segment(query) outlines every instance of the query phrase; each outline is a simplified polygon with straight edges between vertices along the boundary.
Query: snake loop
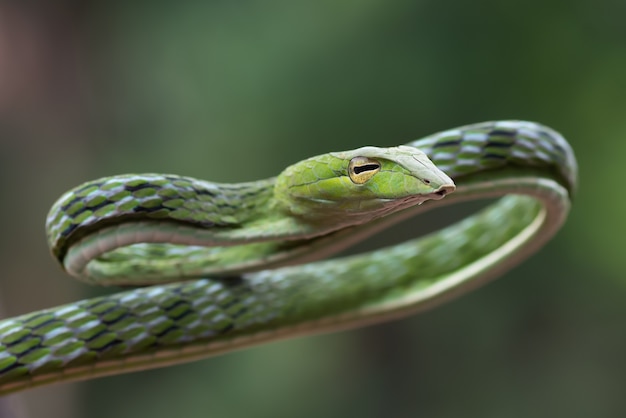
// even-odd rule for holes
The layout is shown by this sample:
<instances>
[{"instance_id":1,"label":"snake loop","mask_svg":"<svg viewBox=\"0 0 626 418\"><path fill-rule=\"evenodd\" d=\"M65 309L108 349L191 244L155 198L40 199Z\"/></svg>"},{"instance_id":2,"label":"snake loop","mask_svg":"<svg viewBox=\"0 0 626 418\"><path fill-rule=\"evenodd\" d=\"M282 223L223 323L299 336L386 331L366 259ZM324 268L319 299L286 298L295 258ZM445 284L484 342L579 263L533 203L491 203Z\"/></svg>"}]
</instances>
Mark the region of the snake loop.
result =
<instances>
[{"instance_id":1,"label":"snake loop","mask_svg":"<svg viewBox=\"0 0 626 418\"><path fill-rule=\"evenodd\" d=\"M114 176L83 184L62 196L52 208L47 221L47 235L53 254L68 272L90 282L106 284L155 284L0 321L0 394L50 383L85 379L189 361L280 338L346 329L405 316L434 306L470 290L508 270L544 245L565 222L577 182L577 163L569 144L556 131L532 122L497 121L451 129L396 148L367 147L310 158L288 168L276 178L240 184L217 184L185 177L157 174ZM493 197L502 197L488 208L434 233L374 252L317 262L398 222L442 205Z\"/></svg>"}]
</instances>

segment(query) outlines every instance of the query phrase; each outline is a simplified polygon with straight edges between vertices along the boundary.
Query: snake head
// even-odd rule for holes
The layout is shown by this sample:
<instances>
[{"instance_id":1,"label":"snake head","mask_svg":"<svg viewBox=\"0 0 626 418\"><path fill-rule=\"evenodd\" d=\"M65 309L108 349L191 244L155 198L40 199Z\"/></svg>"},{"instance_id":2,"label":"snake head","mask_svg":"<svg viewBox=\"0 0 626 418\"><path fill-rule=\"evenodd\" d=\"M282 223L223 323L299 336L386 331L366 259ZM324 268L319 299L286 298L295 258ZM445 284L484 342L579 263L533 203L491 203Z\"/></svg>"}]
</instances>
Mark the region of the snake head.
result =
<instances>
[{"instance_id":1,"label":"snake head","mask_svg":"<svg viewBox=\"0 0 626 418\"><path fill-rule=\"evenodd\" d=\"M293 214L311 219L319 219L350 215L360 218L364 221L431 200L439 200L456 189L451 178L433 164L425 153L414 147L405 146L382 148L368 146L350 151L330 153L307 159L289 167L278 176L275 188L275 196L282 206ZM360 223L359 219L353 217L353 223Z\"/></svg>"}]
</instances>

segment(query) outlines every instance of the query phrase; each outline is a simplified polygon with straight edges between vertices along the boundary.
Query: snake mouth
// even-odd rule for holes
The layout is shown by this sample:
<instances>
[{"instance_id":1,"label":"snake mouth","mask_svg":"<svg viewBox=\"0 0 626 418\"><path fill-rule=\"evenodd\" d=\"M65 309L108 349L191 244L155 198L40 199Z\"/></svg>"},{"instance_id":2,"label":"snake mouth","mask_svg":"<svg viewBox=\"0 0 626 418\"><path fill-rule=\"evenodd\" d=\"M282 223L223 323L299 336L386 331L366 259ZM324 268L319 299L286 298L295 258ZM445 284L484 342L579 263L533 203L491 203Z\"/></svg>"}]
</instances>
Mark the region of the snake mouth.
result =
<instances>
[{"instance_id":1,"label":"snake mouth","mask_svg":"<svg viewBox=\"0 0 626 418\"><path fill-rule=\"evenodd\" d=\"M451 193L456 189L455 185L441 185L437 190L430 194L430 198L435 200L439 200L446 196L447 194Z\"/></svg>"},{"instance_id":2,"label":"snake mouth","mask_svg":"<svg viewBox=\"0 0 626 418\"><path fill-rule=\"evenodd\" d=\"M453 184L448 183L440 186L432 192L430 193L418 195L411 195L406 197L402 199L380 199L377 201L394 205L398 205L408 207L415 205L420 205L430 200L440 200L450 193L454 192L457 187Z\"/></svg>"}]
</instances>

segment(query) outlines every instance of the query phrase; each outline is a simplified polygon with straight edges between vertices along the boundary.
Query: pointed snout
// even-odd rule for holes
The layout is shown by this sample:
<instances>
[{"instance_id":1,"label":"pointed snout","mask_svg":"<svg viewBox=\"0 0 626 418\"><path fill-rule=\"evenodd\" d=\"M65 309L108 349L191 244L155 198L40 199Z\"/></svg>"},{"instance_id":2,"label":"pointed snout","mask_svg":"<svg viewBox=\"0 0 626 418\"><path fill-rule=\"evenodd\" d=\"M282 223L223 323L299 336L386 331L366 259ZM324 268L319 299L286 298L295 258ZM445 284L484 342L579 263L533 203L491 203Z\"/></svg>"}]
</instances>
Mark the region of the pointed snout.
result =
<instances>
[{"instance_id":1,"label":"pointed snout","mask_svg":"<svg viewBox=\"0 0 626 418\"><path fill-rule=\"evenodd\" d=\"M424 178L424 182L427 182L433 189L432 198L438 200L455 191L456 187L452 179L446 174L442 171L436 168L429 176Z\"/></svg>"}]
</instances>

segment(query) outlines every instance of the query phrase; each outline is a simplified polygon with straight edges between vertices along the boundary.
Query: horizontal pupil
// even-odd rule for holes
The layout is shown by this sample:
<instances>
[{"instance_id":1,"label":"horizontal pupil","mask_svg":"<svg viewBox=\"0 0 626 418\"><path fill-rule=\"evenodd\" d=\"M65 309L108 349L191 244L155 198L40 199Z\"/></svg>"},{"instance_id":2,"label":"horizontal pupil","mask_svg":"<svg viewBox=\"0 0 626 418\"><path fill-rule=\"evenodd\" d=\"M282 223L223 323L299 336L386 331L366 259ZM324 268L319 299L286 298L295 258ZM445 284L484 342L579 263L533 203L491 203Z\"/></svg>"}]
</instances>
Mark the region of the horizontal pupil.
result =
<instances>
[{"instance_id":1,"label":"horizontal pupil","mask_svg":"<svg viewBox=\"0 0 626 418\"><path fill-rule=\"evenodd\" d=\"M360 166L355 166L354 169L354 173L356 174L360 174L366 171L372 171L377 170L380 166L377 164L368 164Z\"/></svg>"}]
</instances>

